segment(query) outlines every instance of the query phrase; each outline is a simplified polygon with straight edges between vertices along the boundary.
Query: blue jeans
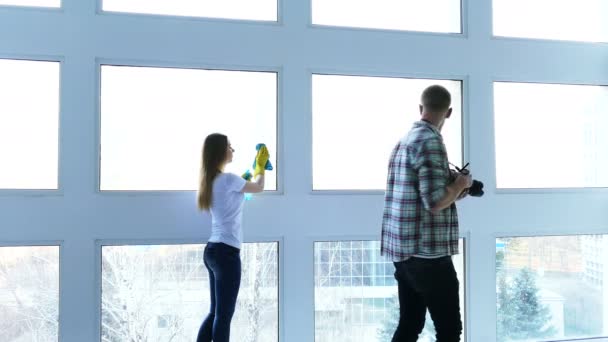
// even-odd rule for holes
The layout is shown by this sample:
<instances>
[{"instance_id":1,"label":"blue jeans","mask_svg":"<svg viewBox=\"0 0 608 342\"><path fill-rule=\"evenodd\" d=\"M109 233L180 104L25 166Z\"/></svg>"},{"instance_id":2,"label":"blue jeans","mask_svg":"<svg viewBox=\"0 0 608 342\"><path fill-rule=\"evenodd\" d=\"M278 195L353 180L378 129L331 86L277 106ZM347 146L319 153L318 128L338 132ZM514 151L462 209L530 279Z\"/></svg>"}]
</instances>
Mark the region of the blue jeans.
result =
<instances>
[{"instance_id":1,"label":"blue jeans","mask_svg":"<svg viewBox=\"0 0 608 342\"><path fill-rule=\"evenodd\" d=\"M459 289L459 283L451 257L444 257L436 259L426 259L413 257L408 260L394 263L396 268L395 275L398 285L400 312L399 324L391 342L416 342L424 327L426 311L428 310L435 326L437 342L459 342L462 329L462 323L460 314Z\"/></svg>"},{"instance_id":2,"label":"blue jeans","mask_svg":"<svg viewBox=\"0 0 608 342\"><path fill-rule=\"evenodd\" d=\"M241 280L241 269L240 250L236 248L223 243L217 243L209 242L206 246L204 252L204 263L209 272L210 290L210 310L208 315L202 324L198 333L197 342L228 342L230 338L230 325L234 313Z\"/></svg>"}]
</instances>

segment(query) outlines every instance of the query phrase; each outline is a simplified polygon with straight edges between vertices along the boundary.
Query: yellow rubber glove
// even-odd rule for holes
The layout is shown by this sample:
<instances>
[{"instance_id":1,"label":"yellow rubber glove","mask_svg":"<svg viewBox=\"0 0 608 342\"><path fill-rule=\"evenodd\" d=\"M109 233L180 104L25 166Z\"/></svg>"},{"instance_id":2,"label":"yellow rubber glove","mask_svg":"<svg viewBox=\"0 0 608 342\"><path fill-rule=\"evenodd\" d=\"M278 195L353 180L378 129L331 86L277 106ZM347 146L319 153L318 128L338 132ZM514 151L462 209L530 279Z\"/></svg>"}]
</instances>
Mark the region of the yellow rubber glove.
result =
<instances>
[{"instance_id":1,"label":"yellow rubber glove","mask_svg":"<svg viewBox=\"0 0 608 342\"><path fill-rule=\"evenodd\" d=\"M261 174L261 175L265 174L265 165L269 158L269 152L266 146L264 146L259 149L257 154L256 157L256 166L253 173L253 177L255 178L256 176Z\"/></svg>"}]
</instances>

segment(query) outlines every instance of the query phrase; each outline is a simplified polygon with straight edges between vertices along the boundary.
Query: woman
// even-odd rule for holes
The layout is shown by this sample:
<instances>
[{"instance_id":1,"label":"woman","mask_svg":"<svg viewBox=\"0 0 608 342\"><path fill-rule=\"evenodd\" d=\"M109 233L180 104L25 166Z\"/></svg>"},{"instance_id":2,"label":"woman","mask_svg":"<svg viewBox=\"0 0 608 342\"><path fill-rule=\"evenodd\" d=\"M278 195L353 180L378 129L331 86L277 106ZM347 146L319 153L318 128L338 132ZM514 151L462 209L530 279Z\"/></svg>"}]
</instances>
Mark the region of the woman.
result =
<instances>
[{"instance_id":1,"label":"woman","mask_svg":"<svg viewBox=\"0 0 608 342\"><path fill-rule=\"evenodd\" d=\"M250 182L234 174L224 172L225 166L232 161L234 151L227 137L221 134L216 133L208 136L205 140L202 153L202 161L198 199L198 209L209 211L212 218L212 231L204 252L204 263L209 273L211 301L210 311L200 328L198 335L197 342L228 342L230 335L230 323L235 310L236 302L241 280L241 269L240 250L242 242L242 231L241 224L244 193L258 193L264 191L264 166L270 155L266 147L260 148L256 157L256 168L253 175L253 181Z\"/></svg>"}]
</instances>

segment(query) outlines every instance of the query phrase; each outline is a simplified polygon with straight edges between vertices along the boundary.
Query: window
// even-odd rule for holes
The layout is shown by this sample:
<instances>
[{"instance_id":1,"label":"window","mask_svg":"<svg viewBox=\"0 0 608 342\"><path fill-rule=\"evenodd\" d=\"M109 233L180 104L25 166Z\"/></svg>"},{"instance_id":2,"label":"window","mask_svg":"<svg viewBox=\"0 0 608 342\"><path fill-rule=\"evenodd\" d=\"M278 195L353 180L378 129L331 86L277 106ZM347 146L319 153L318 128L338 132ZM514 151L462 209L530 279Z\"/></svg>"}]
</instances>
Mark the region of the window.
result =
<instances>
[{"instance_id":1,"label":"window","mask_svg":"<svg viewBox=\"0 0 608 342\"><path fill-rule=\"evenodd\" d=\"M209 285L208 274L203 262L204 245L151 245L147 246L102 246L102 340L115 341L137 340L138 336L145 336L154 341L164 341L172 338L181 341L195 340L201 323L209 309ZM245 243L241 251L242 267L242 278L235 315L232 322L231 340L245 341L247 336L253 336L253 341L264 342L278 341L278 243Z\"/></svg>"},{"instance_id":2,"label":"window","mask_svg":"<svg viewBox=\"0 0 608 342\"><path fill-rule=\"evenodd\" d=\"M20 6L37 7L50 7L57 8L61 6L61 0L0 0L0 5Z\"/></svg>"},{"instance_id":3,"label":"window","mask_svg":"<svg viewBox=\"0 0 608 342\"><path fill-rule=\"evenodd\" d=\"M453 114L447 121L442 131L450 160L454 164L462 166L462 130L461 81L455 81L375 77L326 75L313 75L313 190L374 190L385 189L387 168L390 154L395 145L409 130L414 122L420 119L419 106L421 93L428 85L437 84L445 86L452 95Z\"/></svg>"},{"instance_id":4,"label":"window","mask_svg":"<svg viewBox=\"0 0 608 342\"><path fill-rule=\"evenodd\" d=\"M344 341L390 341L395 330L399 315L397 291L397 285L394 275L394 266L391 261L380 255L380 241L334 241L330 242L316 242L314 249L315 267L315 342ZM464 258L463 239L460 243L460 254L452 258L460 281L461 315L464 321ZM434 328L427 313L427 323L419 341L426 342L434 341Z\"/></svg>"},{"instance_id":5,"label":"window","mask_svg":"<svg viewBox=\"0 0 608 342\"><path fill-rule=\"evenodd\" d=\"M402 30L436 32L443 33L461 33L461 4L459 0L416 0L408 1L374 0L351 1L347 0L312 0L312 16L313 24L365 28Z\"/></svg>"},{"instance_id":6,"label":"window","mask_svg":"<svg viewBox=\"0 0 608 342\"><path fill-rule=\"evenodd\" d=\"M0 59L0 109L0 156L2 163L0 170L0 189L58 189L59 95L59 88L60 66L58 62L49 62Z\"/></svg>"},{"instance_id":7,"label":"window","mask_svg":"<svg viewBox=\"0 0 608 342\"><path fill-rule=\"evenodd\" d=\"M563 188L608 187L608 160L604 157L608 148L608 118L605 114L608 110L608 87L575 85L518 83L499 82L494 84L495 131L496 151L496 175L498 188Z\"/></svg>"},{"instance_id":8,"label":"window","mask_svg":"<svg viewBox=\"0 0 608 342\"><path fill-rule=\"evenodd\" d=\"M59 277L59 246L20 246L18 247L0 247L0 318L0 329L3 341L58 341Z\"/></svg>"},{"instance_id":9,"label":"window","mask_svg":"<svg viewBox=\"0 0 608 342\"><path fill-rule=\"evenodd\" d=\"M232 163L228 165L227 171L241 174L252 166L256 153L256 144L263 142L268 146L275 169L266 180L266 190L276 190L277 162L277 74L272 72L254 72L111 66L101 66L101 190L198 190L202 144L209 133L219 132L227 135L236 151Z\"/></svg>"},{"instance_id":10,"label":"window","mask_svg":"<svg viewBox=\"0 0 608 342\"><path fill-rule=\"evenodd\" d=\"M551 0L494 0L493 4L494 22L494 34L498 36L563 40L594 42L608 42L608 3L604 0L555 1ZM542 24L539 24L539 18L542 18Z\"/></svg>"},{"instance_id":11,"label":"window","mask_svg":"<svg viewBox=\"0 0 608 342\"><path fill-rule=\"evenodd\" d=\"M103 8L104 11L126 12L132 13L166 15L216 18L273 21L277 21L277 0L233 0L211 1L183 0L102 0Z\"/></svg>"},{"instance_id":12,"label":"window","mask_svg":"<svg viewBox=\"0 0 608 342\"><path fill-rule=\"evenodd\" d=\"M608 267L605 266L608 261L608 235L582 235L576 236L505 237L496 239L497 330L498 342L540 340L544 341L606 336L608 322L605 318L608 313ZM599 265L601 272L588 265L591 263Z\"/></svg>"}]
</instances>

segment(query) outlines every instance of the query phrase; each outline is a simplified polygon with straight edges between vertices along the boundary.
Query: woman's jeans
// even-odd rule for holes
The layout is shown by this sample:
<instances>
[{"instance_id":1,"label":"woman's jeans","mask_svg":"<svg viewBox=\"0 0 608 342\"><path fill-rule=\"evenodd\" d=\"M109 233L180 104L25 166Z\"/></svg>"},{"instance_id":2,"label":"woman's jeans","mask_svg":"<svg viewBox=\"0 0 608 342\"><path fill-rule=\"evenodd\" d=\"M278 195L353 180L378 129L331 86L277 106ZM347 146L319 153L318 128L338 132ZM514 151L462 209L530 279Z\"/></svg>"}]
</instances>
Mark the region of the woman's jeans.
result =
<instances>
[{"instance_id":1,"label":"woman's jeans","mask_svg":"<svg viewBox=\"0 0 608 342\"><path fill-rule=\"evenodd\" d=\"M241 269L240 250L236 248L223 243L218 243L208 242L204 251L204 263L209 272L210 292L210 298L211 302L209 314L201 325L196 342L228 342L230 338L230 325L234 313L241 280Z\"/></svg>"}]
</instances>

